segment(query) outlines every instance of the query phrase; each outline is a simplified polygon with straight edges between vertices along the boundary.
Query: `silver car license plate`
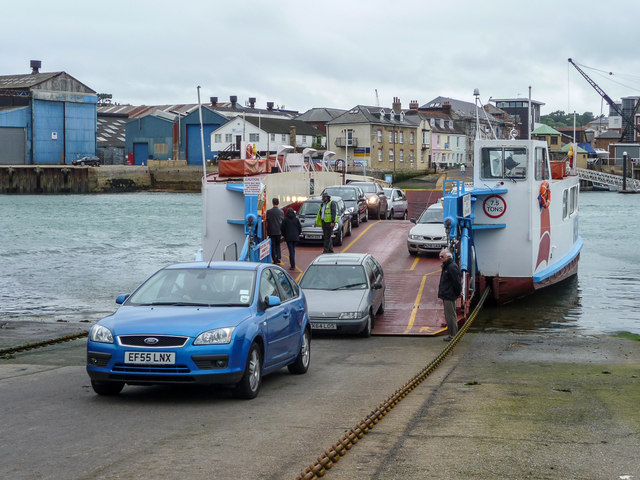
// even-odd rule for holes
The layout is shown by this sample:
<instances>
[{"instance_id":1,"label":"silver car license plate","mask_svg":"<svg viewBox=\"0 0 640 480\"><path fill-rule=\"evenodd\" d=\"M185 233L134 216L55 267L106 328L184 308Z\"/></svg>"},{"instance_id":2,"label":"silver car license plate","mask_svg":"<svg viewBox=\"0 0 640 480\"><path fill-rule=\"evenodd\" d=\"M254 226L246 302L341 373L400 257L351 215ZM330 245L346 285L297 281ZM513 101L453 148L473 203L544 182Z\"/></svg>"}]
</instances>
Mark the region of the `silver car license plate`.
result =
<instances>
[{"instance_id":1,"label":"silver car license plate","mask_svg":"<svg viewBox=\"0 0 640 480\"><path fill-rule=\"evenodd\" d=\"M333 323L321 322L311 322L312 329L325 330L337 330L337 325Z\"/></svg>"},{"instance_id":2,"label":"silver car license plate","mask_svg":"<svg viewBox=\"0 0 640 480\"><path fill-rule=\"evenodd\" d=\"M322 239L322 236L320 235L306 235L306 238L312 240L318 240Z\"/></svg>"},{"instance_id":3,"label":"silver car license plate","mask_svg":"<svg viewBox=\"0 0 640 480\"><path fill-rule=\"evenodd\" d=\"M160 365L175 364L175 352L147 352L125 351L125 363L130 364Z\"/></svg>"}]
</instances>

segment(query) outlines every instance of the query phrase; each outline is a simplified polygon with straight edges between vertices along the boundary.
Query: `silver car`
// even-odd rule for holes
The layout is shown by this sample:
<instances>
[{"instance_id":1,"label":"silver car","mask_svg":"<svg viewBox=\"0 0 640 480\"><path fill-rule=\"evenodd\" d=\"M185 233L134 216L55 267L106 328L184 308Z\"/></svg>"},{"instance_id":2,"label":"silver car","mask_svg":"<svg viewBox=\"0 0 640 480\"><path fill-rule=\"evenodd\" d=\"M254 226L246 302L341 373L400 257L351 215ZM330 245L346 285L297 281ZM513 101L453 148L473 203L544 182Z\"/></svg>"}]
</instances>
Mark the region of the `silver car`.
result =
<instances>
[{"instance_id":1,"label":"silver car","mask_svg":"<svg viewBox=\"0 0 640 480\"><path fill-rule=\"evenodd\" d=\"M368 254L346 253L320 255L309 265L299 283L306 297L312 329L317 331L351 333L359 334L364 337L369 337L374 326L374 316L379 313L383 313L385 308L385 282L382 267L374 257Z\"/></svg>"},{"instance_id":2,"label":"silver car","mask_svg":"<svg viewBox=\"0 0 640 480\"><path fill-rule=\"evenodd\" d=\"M412 217L411 222L416 224L409 232L407 240L407 247L410 254L415 255L419 253L437 253L448 245L447 235L444 224L443 204L439 202L428 207L421 215L418 220Z\"/></svg>"},{"instance_id":3,"label":"silver car","mask_svg":"<svg viewBox=\"0 0 640 480\"><path fill-rule=\"evenodd\" d=\"M408 206L407 199L403 191L398 188L385 188L383 189L388 201L388 219L398 218L406 220L408 217Z\"/></svg>"}]
</instances>

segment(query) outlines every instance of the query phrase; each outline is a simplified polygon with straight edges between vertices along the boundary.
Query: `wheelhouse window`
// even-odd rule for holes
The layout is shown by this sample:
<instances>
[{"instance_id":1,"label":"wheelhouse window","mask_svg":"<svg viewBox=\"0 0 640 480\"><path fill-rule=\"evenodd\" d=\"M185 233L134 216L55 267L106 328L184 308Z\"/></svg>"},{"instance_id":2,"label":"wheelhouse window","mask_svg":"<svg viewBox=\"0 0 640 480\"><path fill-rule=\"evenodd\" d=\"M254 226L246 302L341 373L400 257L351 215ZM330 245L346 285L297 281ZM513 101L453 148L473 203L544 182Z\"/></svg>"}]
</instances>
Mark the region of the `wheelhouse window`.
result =
<instances>
[{"instance_id":1,"label":"wheelhouse window","mask_svg":"<svg viewBox=\"0 0 640 480\"><path fill-rule=\"evenodd\" d=\"M550 180L550 169L547 158L546 149L538 147L535 150L535 163L534 167L535 171L535 180Z\"/></svg>"},{"instance_id":2,"label":"wheelhouse window","mask_svg":"<svg viewBox=\"0 0 640 480\"><path fill-rule=\"evenodd\" d=\"M485 179L522 179L526 178L527 158L525 148L484 148L482 151L482 160L481 177Z\"/></svg>"}]
</instances>

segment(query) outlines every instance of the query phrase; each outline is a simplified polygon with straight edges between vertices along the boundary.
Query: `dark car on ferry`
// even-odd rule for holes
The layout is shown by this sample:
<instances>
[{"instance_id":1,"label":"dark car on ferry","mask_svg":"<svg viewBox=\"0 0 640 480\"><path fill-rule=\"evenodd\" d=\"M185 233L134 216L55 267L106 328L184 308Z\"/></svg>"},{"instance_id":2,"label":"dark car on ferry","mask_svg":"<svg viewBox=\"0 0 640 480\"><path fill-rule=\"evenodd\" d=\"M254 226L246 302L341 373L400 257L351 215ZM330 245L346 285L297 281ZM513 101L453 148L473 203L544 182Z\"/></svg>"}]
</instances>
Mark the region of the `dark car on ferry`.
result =
<instances>
[{"instance_id":1,"label":"dark car on ferry","mask_svg":"<svg viewBox=\"0 0 640 480\"><path fill-rule=\"evenodd\" d=\"M368 214L367 201L364 193L362 189L355 185L335 185L326 187L321 194L327 193L331 196L337 196L341 197L345 204L347 211L351 216L351 222L353 227L358 227L361 222L368 222Z\"/></svg>"},{"instance_id":2,"label":"dark car on ferry","mask_svg":"<svg viewBox=\"0 0 640 480\"><path fill-rule=\"evenodd\" d=\"M386 219L388 214L388 200L381 185L376 182L351 182L347 185L354 185L360 187L364 191L368 207L368 214L370 218L381 219Z\"/></svg>"},{"instance_id":3,"label":"dark car on ferry","mask_svg":"<svg viewBox=\"0 0 640 480\"><path fill-rule=\"evenodd\" d=\"M312 330L333 333L354 333L368 338L374 326L375 315L385 311L385 281L382 267L372 255L355 253L333 253L320 255L309 265L300 281L300 285L307 299Z\"/></svg>"},{"instance_id":4,"label":"dark car on ferry","mask_svg":"<svg viewBox=\"0 0 640 480\"><path fill-rule=\"evenodd\" d=\"M101 320L90 329L87 350L87 369L94 391L101 395L118 395L125 385L182 384L224 384L232 386L237 397L250 399L257 396L261 387L263 375L279 370L286 366L292 374L305 374L310 364L310 326L305 297L298 285L282 268L270 264L242 262L196 262L166 266L150 277L130 295L121 295L115 301L121 305L117 311Z\"/></svg>"},{"instance_id":5,"label":"dark car on ferry","mask_svg":"<svg viewBox=\"0 0 640 480\"><path fill-rule=\"evenodd\" d=\"M321 242L323 237L322 231L322 227L315 225L316 217L322 203L322 197L311 197L302 203L298 211L298 217L302 227L302 231L299 237L299 242ZM334 245L342 246L344 237L351 235L351 215L347 211L343 200L339 197L332 197L330 199L336 203L336 220L332 234L332 240Z\"/></svg>"}]
</instances>

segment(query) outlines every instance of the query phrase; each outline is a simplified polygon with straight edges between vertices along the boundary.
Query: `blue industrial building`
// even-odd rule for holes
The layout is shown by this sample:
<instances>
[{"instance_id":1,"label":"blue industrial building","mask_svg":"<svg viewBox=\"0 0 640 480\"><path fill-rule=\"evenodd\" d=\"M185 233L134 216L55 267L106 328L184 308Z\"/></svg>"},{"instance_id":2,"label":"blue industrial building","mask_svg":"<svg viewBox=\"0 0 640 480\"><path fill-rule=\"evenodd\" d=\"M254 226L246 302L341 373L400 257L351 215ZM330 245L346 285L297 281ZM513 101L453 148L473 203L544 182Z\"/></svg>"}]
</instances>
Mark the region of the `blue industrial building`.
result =
<instances>
[{"instance_id":1,"label":"blue industrial building","mask_svg":"<svg viewBox=\"0 0 640 480\"><path fill-rule=\"evenodd\" d=\"M189 165L202 165L202 146L200 126L199 109L195 108L192 112L180 119L180 158L186 158ZM229 119L204 105L202 107L202 121L205 156L207 160L211 160L213 156L211 149L211 133L222 125L228 122Z\"/></svg>"},{"instance_id":2,"label":"blue industrial building","mask_svg":"<svg viewBox=\"0 0 640 480\"><path fill-rule=\"evenodd\" d=\"M54 164L69 164L77 158L96 153L97 93L65 72L39 73L40 61L31 61L32 74L0 76L0 164L7 165Z\"/></svg>"},{"instance_id":3,"label":"blue industrial building","mask_svg":"<svg viewBox=\"0 0 640 480\"><path fill-rule=\"evenodd\" d=\"M133 154L134 165L140 165L147 164L149 159L166 160L173 158L173 126L176 115L166 113L160 110L156 110L146 115L136 118L127 122L125 129L125 149L128 154Z\"/></svg>"}]
</instances>

